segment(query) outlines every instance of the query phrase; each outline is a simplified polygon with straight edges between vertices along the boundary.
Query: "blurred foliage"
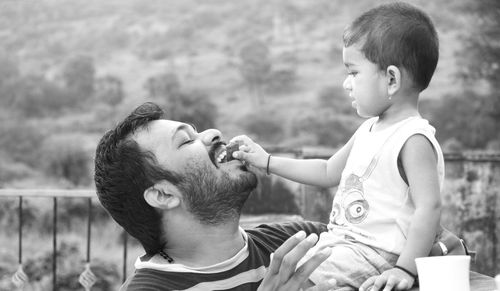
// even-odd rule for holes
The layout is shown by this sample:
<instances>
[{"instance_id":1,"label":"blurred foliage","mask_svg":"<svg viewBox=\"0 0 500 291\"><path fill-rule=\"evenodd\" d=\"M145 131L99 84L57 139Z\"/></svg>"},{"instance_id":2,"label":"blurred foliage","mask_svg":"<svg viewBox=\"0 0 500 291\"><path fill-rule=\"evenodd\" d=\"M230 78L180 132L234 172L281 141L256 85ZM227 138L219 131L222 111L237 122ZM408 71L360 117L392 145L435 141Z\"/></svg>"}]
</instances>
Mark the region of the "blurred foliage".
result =
<instances>
[{"instance_id":1,"label":"blurred foliage","mask_svg":"<svg viewBox=\"0 0 500 291\"><path fill-rule=\"evenodd\" d=\"M297 72L295 68L291 66L284 66L280 68L273 68L273 69L266 83L266 92L273 94L281 94L281 95L289 93L296 89Z\"/></svg>"},{"instance_id":2,"label":"blurred foliage","mask_svg":"<svg viewBox=\"0 0 500 291\"><path fill-rule=\"evenodd\" d=\"M93 95L94 89L94 82L95 74L94 61L92 57L85 55L78 55L74 56L67 61L63 68L62 76L65 86L70 92L74 92L74 96L78 99L73 101L77 102L75 103L81 102L81 99L87 98Z\"/></svg>"},{"instance_id":3,"label":"blurred foliage","mask_svg":"<svg viewBox=\"0 0 500 291\"><path fill-rule=\"evenodd\" d=\"M85 261L79 248L79 244L71 241L63 241L58 245L57 256L57 290L67 291L74 290L83 289L78 280L79 276L84 270ZM47 290L52 287L52 252L48 251L33 257L27 258L24 264L24 270L30 280L30 284L41 286L42 290ZM98 279L92 290L101 291L108 291L115 290L116 284L120 277L118 268L115 264L100 259L92 260L91 269Z\"/></svg>"},{"instance_id":4,"label":"blurred foliage","mask_svg":"<svg viewBox=\"0 0 500 291\"><path fill-rule=\"evenodd\" d=\"M34 168L36 168L39 162L38 150L41 146L45 133L43 129L38 128L38 126L31 122L21 122L17 120L4 120L0 125L0 152L3 152L8 155L11 162L19 162L24 163Z\"/></svg>"},{"instance_id":5,"label":"blurred foliage","mask_svg":"<svg viewBox=\"0 0 500 291\"><path fill-rule=\"evenodd\" d=\"M246 214L265 214L269 213L278 214L300 214L300 211L295 201L295 195L283 182L277 179L273 179L269 176L265 175L259 175L259 184L256 190L252 192L244 206L242 212Z\"/></svg>"},{"instance_id":6,"label":"blurred foliage","mask_svg":"<svg viewBox=\"0 0 500 291\"><path fill-rule=\"evenodd\" d=\"M95 80L95 97L97 100L97 102L103 102L111 106L115 106L121 103L124 99L123 84L121 80L118 77L110 75L106 75Z\"/></svg>"},{"instance_id":7,"label":"blurred foliage","mask_svg":"<svg viewBox=\"0 0 500 291\"><path fill-rule=\"evenodd\" d=\"M279 144L284 137L284 133L283 122L276 117L276 115L269 112L263 111L261 112L251 113L247 115L241 117L238 122L247 134L253 136L257 140L264 143L275 144Z\"/></svg>"},{"instance_id":8,"label":"blurred foliage","mask_svg":"<svg viewBox=\"0 0 500 291\"><path fill-rule=\"evenodd\" d=\"M58 226L61 227L61 231L68 231L77 229L87 225L87 223L89 216L89 208L88 199L83 199L67 198L58 200L58 214L59 222ZM90 211L91 219L92 224L96 223L101 224L111 219L109 215L98 201L94 200L93 199Z\"/></svg>"},{"instance_id":9,"label":"blurred foliage","mask_svg":"<svg viewBox=\"0 0 500 291\"><path fill-rule=\"evenodd\" d=\"M465 91L462 96L453 96L453 98L446 98L435 112L434 117L438 126L442 131L438 133L445 138L454 137L467 148L481 149L490 148L500 151L500 27L500 2L496 0L486 0L484 1L467 1L462 7L463 13L474 20L475 25L471 26L463 35L464 47L458 54L458 59L461 69L459 77L463 80ZM486 92L475 90L477 85L484 81L490 86Z\"/></svg>"},{"instance_id":10,"label":"blurred foliage","mask_svg":"<svg viewBox=\"0 0 500 291\"><path fill-rule=\"evenodd\" d=\"M138 104L150 100L160 103L172 119L193 123L200 129L226 126L235 133L252 133L262 142L286 144L296 146L323 146L336 147L346 142L360 122L342 88L330 84L341 84L341 34L346 22L359 12L376 5L368 0L343 5L325 0L309 4L298 1L222 1L219 6L197 0L187 1L137 3L133 1L89 2L82 0L69 1L41 1L36 5L17 1L5 3L0 11L0 91L0 160L1 164L0 183L8 186L10 181L39 176L48 176L47 183L71 181L72 186L85 185L89 180L86 168L84 161L91 161L92 152L81 152L73 145L74 157L57 158L49 155L53 161L45 161L41 151L49 151L45 145L68 141L55 141L50 136L56 133L81 133L85 143L93 142ZM457 47L450 51L459 53L443 61L458 60L464 93L448 93L444 89L430 101L425 112L437 130L438 140L451 149L500 149L499 125L500 121L499 1L446 0L439 3L447 9L436 9L438 3L413 1L431 14L441 35L443 46ZM445 79L457 70L448 67L434 78ZM247 89L255 102L247 104L241 89ZM63 164L73 164L80 170L65 170Z\"/></svg>"},{"instance_id":11,"label":"blurred foliage","mask_svg":"<svg viewBox=\"0 0 500 291\"><path fill-rule=\"evenodd\" d=\"M18 161L13 161L12 157L8 156L5 152L0 151L0 161L2 161L0 164L0 187L3 187L3 184L9 181L27 177L35 176L36 172L33 168L25 163Z\"/></svg>"},{"instance_id":12,"label":"blurred foliage","mask_svg":"<svg viewBox=\"0 0 500 291\"><path fill-rule=\"evenodd\" d=\"M19 72L18 62L12 54L8 54L4 52L0 52L0 88L1 88L7 83L13 79L17 78L18 77L20 73Z\"/></svg>"},{"instance_id":13,"label":"blurred foliage","mask_svg":"<svg viewBox=\"0 0 500 291\"><path fill-rule=\"evenodd\" d=\"M500 118L497 119L494 114L489 114L488 111L490 110L493 97L481 96L474 92L469 90L464 92L465 99L460 96L447 96L441 100L432 110L430 108L433 124L436 128L437 138L444 141L445 144L455 150L466 149L474 149L487 148L492 145L492 141L499 138L500 122ZM500 151L500 148L495 149ZM476 117L481 116L481 118Z\"/></svg>"},{"instance_id":14,"label":"blurred foliage","mask_svg":"<svg viewBox=\"0 0 500 291\"><path fill-rule=\"evenodd\" d=\"M172 73L163 73L149 78L144 85L148 93L148 98L160 105L165 110L167 118L188 123L194 124L199 131L215 127L216 116L218 112L217 108L206 93L200 90L193 89L189 90L182 88L179 80L176 74Z\"/></svg>"},{"instance_id":15,"label":"blurred foliage","mask_svg":"<svg viewBox=\"0 0 500 291\"><path fill-rule=\"evenodd\" d=\"M46 138L41 148L41 155L45 157L42 168L50 175L57 177L61 177L71 182L76 186L83 185L89 185L91 178L91 152L85 148L85 136L78 134L59 134Z\"/></svg>"},{"instance_id":16,"label":"blurred foliage","mask_svg":"<svg viewBox=\"0 0 500 291\"><path fill-rule=\"evenodd\" d=\"M353 113L354 109L350 105L341 88L337 87L327 87L320 91L314 108L312 111L303 112L295 118L292 127L293 135L304 135L311 134L316 139L310 143L332 147L337 147L346 143L360 124L362 120Z\"/></svg>"},{"instance_id":17,"label":"blurred foliage","mask_svg":"<svg viewBox=\"0 0 500 291\"><path fill-rule=\"evenodd\" d=\"M3 85L0 93L3 97L3 102L5 106L16 110L20 116L31 118L37 118L49 116L54 116L60 113L62 109L73 104L69 96L65 90L46 80L41 76L32 75L13 79Z\"/></svg>"},{"instance_id":18,"label":"blurred foliage","mask_svg":"<svg viewBox=\"0 0 500 291\"><path fill-rule=\"evenodd\" d=\"M0 204L0 225L2 230L4 230L8 234L13 235L16 230L13 226L17 227L19 224L18 214L19 208L19 200L17 199L15 200L3 200ZM39 217L41 211L34 206L31 202L24 199L23 202L23 226L30 228L37 224L37 220Z\"/></svg>"},{"instance_id":19,"label":"blurred foliage","mask_svg":"<svg viewBox=\"0 0 500 291\"><path fill-rule=\"evenodd\" d=\"M261 102L263 88L271 72L270 48L263 41L257 40L251 40L244 45L239 52L239 56L241 61L239 69L245 83L258 104Z\"/></svg>"}]
</instances>

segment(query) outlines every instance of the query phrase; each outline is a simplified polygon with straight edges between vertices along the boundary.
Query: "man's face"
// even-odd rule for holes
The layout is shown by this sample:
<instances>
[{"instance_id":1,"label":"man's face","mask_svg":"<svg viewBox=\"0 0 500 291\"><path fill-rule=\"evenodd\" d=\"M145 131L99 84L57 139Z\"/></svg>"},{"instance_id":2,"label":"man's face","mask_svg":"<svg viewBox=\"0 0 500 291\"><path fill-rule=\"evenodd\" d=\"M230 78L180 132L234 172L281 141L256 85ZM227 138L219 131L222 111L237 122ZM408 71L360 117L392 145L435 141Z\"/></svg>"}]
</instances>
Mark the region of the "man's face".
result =
<instances>
[{"instance_id":1,"label":"man's face","mask_svg":"<svg viewBox=\"0 0 500 291\"><path fill-rule=\"evenodd\" d=\"M256 187L257 181L255 174L248 171L241 161L235 160L225 163L223 158L225 151L225 145L221 142L222 134L217 130L211 129L198 133L191 125L169 120L156 120L149 123L147 128L137 131L132 137L142 149L152 152L161 166L180 175L183 179L177 186L183 195L186 208L203 223L216 224L224 221L230 217L234 217L239 215L242 207L248 196L250 191Z\"/></svg>"}]
</instances>

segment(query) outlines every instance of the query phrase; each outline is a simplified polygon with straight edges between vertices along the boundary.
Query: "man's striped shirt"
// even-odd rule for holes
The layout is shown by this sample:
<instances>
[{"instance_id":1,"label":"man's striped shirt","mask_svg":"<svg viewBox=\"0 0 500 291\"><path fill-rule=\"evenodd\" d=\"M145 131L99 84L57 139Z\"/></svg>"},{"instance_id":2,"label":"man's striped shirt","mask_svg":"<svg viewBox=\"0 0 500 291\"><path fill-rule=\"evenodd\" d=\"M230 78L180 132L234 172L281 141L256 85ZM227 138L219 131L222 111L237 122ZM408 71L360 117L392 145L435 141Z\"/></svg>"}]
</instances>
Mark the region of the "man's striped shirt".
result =
<instances>
[{"instance_id":1,"label":"man's striped shirt","mask_svg":"<svg viewBox=\"0 0 500 291\"><path fill-rule=\"evenodd\" d=\"M245 246L233 257L220 263L210 266L199 268L188 267L180 264L172 264L158 263L151 259L144 261L138 258L135 264L135 274L127 280L120 290L125 291L140 291L181 290L189 291L224 290L256 290L265 276L266 268L270 262L270 255L290 237L299 231L304 230L307 234L314 233L319 234L326 231L326 225L313 222L289 222L278 224L264 224L252 229L241 230L242 234L245 239Z\"/></svg>"}]
</instances>

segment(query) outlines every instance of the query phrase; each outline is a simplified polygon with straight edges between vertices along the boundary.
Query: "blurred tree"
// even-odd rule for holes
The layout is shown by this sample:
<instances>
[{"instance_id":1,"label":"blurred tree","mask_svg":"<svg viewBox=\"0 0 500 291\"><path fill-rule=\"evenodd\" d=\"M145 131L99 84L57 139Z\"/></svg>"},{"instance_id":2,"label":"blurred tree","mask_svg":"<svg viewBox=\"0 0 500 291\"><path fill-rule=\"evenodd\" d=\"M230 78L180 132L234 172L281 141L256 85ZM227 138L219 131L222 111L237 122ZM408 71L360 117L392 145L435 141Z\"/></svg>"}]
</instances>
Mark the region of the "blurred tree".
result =
<instances>
[{"instance_id":1,"label":"blurred tree","mask_svg":"<svg viewBox=\"0 0 500 291\"><path fill-rule=\"evenodd\" d=\"M38 173L34 170L25 163L17 161L13 161L11 153L8 154L2 150L0 150L0 188L6 187L3 184L17 179L24 179L28 178L33 177ZM3 216L0 214L0 221ZM4 143L0 141L0 145ZM1 214L2 212L0 209Z\"/></svg>"},{"instance_id":2,"label":"blurred tree","mask_svg":"<svg viewBox=\"0 0 500 291\"><path fill-rule=\"evenodd\" d=\"M148 78L144 85L144 87L146 90L149 98L154 99L177 99L180 92L181 87L179 79L175 73L164 73Z\"/></svg>"},{"instance_id":3,"label":"blurred tree","mask_svg":"<svg viewBox=\"0 0 500 291\"><path fill-rule=\"evenodd\" d=\"M283 140L284 134L284 130L282 125L282 121L277 119L276 115L269 112L259 112L257 113L253 113L243 116L239 121L247 133L252 134L257 136L255 138L261 142L267 142L265 143L276 144Z\"/></svg>"},{"instance_id":4,"label":"blurred tree","mask_svg":"<svg viewBox=\"0 0 500 291\"><path fill-rule=\"evenodd\" d=\"M179 94L178 99L168 105L167 106L167 112L169 112L172 119L196 125L197 129L201 131L210 128L214 128L218 111L217 108L206 93L199 90L192 90Z\"/></svg>"},{"instance_id":5,"label":"blurred tree","mask_svg":"<svg viewBox=\"0 0 500 291\"><path fill-rule=\"evenodd\" d=\"M326 108L336 114L347 115L353 115L355 112L351 105L352 100L348 96L344 89L337 86L328 86L320 90L318 94L318 98L317 103L318 108Z\"/></svg>"},{"instance_id":6,"label":"blurred tree","mask_svg":"<svg viewBox=\"0 0 500 291\"><path fill-rule=\"evenodd\" d=\"M19 76L19 68L17 63L13 57L8 55L8 54L0 52L0 89L4 84L10 80L14 78L18 78ZM0 95L0 99L4 99L3 96Z\"/></svg>"},{"instance_id":7,"label":"blurred tree","mask_svg":"<svg viewBox=\"0 0 500 291\"><path fill-rule=\"evenodd\" d=\"M293 135L309 134L313 134L316 139L315 144L324 146L335 147L345 144L355 131L362 121L355 113L344 93L342 89L338 87L326 87L320 91L317 97L317 101L313 110L305 111L301 112L293 121L292 128Z\"/></svg>"},{"instance_id":8,"label":"blurred tree","mask_svg":"<svg viewBox=\"0 0 500 291\"><path fill-rule=\"evenodd\" d=\"M88 185L91 180L91 175L90 166L92 159L92 155L90 147L86 147L86 137L79 134L59 134L47 138L43 143L41 150L41 155L45 158L42 162L43 166L47 173L55 177L61 177L71 182L76 186L81 185Z\"/></svg>"},{"instance_id":9,"label":"blurred tree","mask_svg":"<svg viewBox=\"0 0 500 291\"><path fill-rule=\"evenodd\" d=\"M200 130L214 127L217 115L217 108L206 93L200 90L186 90L182 88L179 80L176 74L172 73L165 73L160 75L149 77L143 87L147 90L148 97L156 102L165 109L167 116L171 119L194 124Z\"/></svg>"},{"instance_id":10,"label":"blurred tree","mask_svg":"<svg viewBox=\"0 0 500 291\"><path fill-rule=\"evenodd\" d=\"M261 104L263 86L265 85L271 71L271 67L270 52L268 47L264 42L257 40L253 40L244 45L241 49L239 55L241 61L239 69L248 88L252 95L255 99L257 104Z\"/></svg>"},{"instance_id":11,"label":"blurred tree","mask_svg":"<svg viewBox=\"0 0 500 291\"><path fill-rule=\"evenodd\" d=\"M6 107L14 109L20 112L23 118L33 118L51 115L58 113L70 103L66 96L65 92L54 84L46 80L40 76L28 76L25 77L13 79L0 88L2 97L5 98L3 102Z\"/></svg>"},{"instance_id":12,"label":"blurred tree","mask_svg":"<svg viewBox=\"0 0 500 291\"><path fill-rule=\"evenodd\" d=\"M109 75L105 75L107 76L101 77L96 79L95 84L95 97L99 100L111 106L115 106L122 102L124 97L122 80L117 77Z\"/></svg>"},{"instance_id":13,"label":"blurred tree","mask_svg":"<svg viewBox=\"0 0 500 291\"><path fill-rule=\"evenodd\" d=\"M40 156L38 150L40 147L43 140L47 133L43 128L39 128L34 122L23 121L19 120L4 120L0 125L0 148L11 158L13 162L18 161L35 167L39 162Z\"/></svg>"},{"instance_id":14,"label":"blurred tree","mask_svg":"<svg viewBox=\"0 0 500 291\"><path fill-rule=\"evenodd\" d=\"M462 69L461 76L465 82L464 86L470 88L477 88L477 84L482 80L486 80L490 88L486 94L480 94L476 92L468 92L462 97L468 101L453 100L445 103L443 110L460 110L472 118L466 118L461 113L449 114L450 119L446 120L447 123L461 123L464 127L457 127L456 135L463 131L479 140L473 141L462 133L461 137L467 140L459 139L466 147L483 148L491 141L500 141L500 24L500 0L485 0L483 1L468 1L462 10L470 16L472 25L465 38L466 42L463 50L459 54L461 62L460 66ZM465 105L470 111L458 108ZM491 131L491 126L497 129ZM451 104L455 101L459 104ZM464 122L459 120L468 120Z\"/></svg>"},{"instance_id":15,"label":"blurred tree","mask_svg":"<svg viewBox=\"0 0 500 291\"><path fill-rule=\"evenodd\" d=\"M95 72L94 61L92 57L83 55L79 55L71 58L68 61L64 66L62 75L65 87L74 94L73 98L75 98L74 102L80 103L84 100L92 96L94 92L94 84Z\"/></svg>"},{"instance_id":16,"label":"blurred tree","mask_svg":"<svg viewBox=\"0 0 500 291\"><path fill-rule=\"evenodd\" d=\"M316 139L315 142L310 141L309 145L313 144L330 147L337 147L345 144L354 133L357 127L360 123L358 119L354 116L338 115L327 110L316 110L313 112L305 112L302 116L295 118L292 127L292 131L294 135L298 135L312 133Z\"/></svg>"},{"instance_id":17,"label":"blurred tree","mask_svg":"<svg viewBox=\"0 0 500 291\"><path fill-rule=\"evenodd\" d=\"M491 100L484 96L478 95L475 91L467 90L460 96L445 96L431 112L432 116L433 124L436 128L436 134L438 139L449 144L450 139L466 148L472 149L485 148L489 141L493 140L498 137L500 126L500 120L495 118L495 114L489 114Z\"/></svg>"},{"instance_id":18,"label":"blurred tree","mask_svg":"<svg viewBox=\"0 0 500 291\"><path fill-rule=\"evenodd\" d=\"M242 210L243 213L248 214L267 214L271 213L276 214L300 214L300 211L295 201L295 197L291 191L282 181L263 175L259 177L259 184L257 188L249 197Z\"/></svg>"},{"instance_id":19,"label":"blurred tree","mask_svg":"<svg viewBox=\"0 0 500 291\"><path fill-rule=\"evenodd\" d=\"M296 90L295 82L297 79L296 69L293 67L289 67L283 66L278 69L273 69L269 76L266 86L266 91L273 94L286 94L291 93L295 88Z\"/></svg>"}]
</instances>

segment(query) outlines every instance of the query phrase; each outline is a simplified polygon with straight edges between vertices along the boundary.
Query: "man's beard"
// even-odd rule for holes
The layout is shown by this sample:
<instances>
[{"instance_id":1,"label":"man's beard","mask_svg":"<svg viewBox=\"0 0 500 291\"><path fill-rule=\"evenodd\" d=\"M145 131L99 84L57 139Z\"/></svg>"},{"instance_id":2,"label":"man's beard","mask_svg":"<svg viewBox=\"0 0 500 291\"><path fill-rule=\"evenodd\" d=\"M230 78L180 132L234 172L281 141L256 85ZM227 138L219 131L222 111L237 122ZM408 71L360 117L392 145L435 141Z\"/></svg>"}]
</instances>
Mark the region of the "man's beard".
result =
<instances>
[{"instance_id":1,"label":"man's beard","mask_svg":"<svg viewBox=\"0 0 500 291\"><path fill-rule=\"evenodd\" d=\"M239 218L242 208L250 193L257 185L257 178L255 174L248 171L244 171L237 177L232 177L226 172L221 171L222 175L219 177L215 175L214 170L210 165L191 162L186 167L187 170L182 180L177 186L184 196L184 200L191 213L204 224L215 225L221 224L231 220Z\"/></svg>"}]
</instances>

